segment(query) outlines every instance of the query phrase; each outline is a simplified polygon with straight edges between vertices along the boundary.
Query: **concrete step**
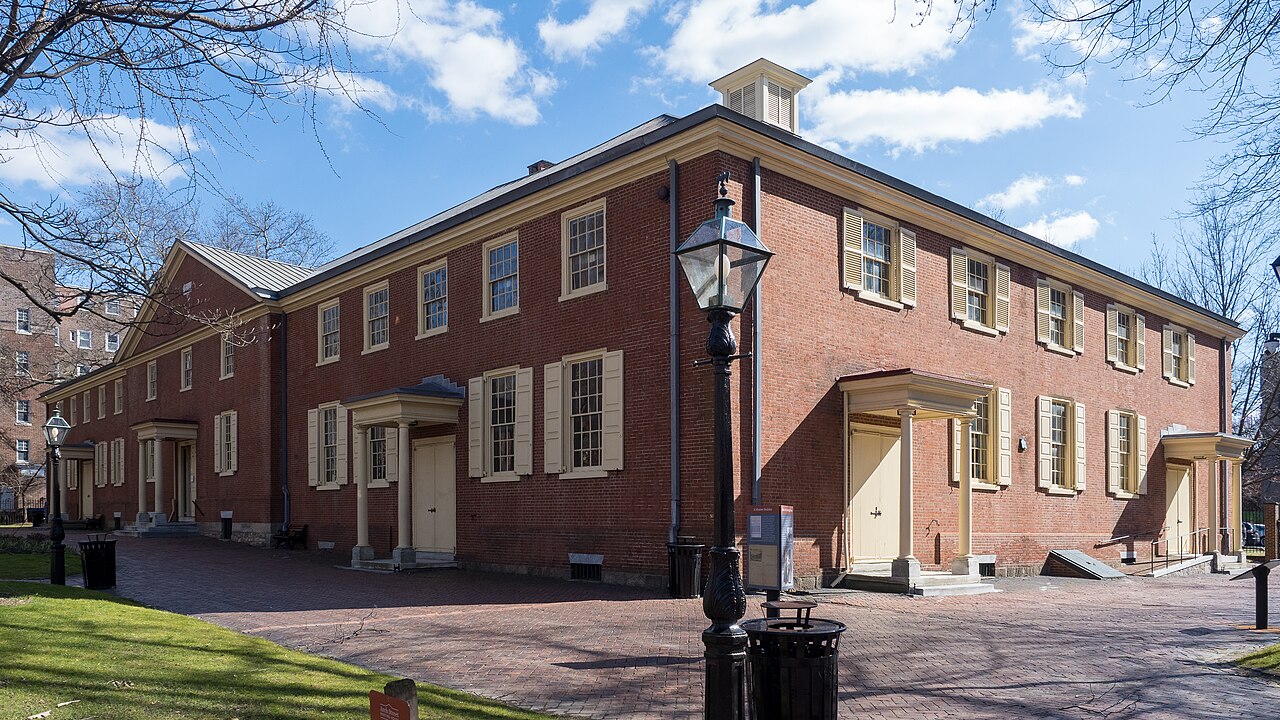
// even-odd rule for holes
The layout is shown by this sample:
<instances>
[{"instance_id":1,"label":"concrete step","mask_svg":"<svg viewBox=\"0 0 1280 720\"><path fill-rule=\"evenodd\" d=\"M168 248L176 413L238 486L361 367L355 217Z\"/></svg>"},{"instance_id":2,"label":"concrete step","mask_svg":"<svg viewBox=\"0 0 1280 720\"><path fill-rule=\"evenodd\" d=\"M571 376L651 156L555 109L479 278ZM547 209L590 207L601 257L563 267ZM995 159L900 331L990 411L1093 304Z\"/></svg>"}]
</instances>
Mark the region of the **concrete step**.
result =
<instances>
[{"instance_id":1,"label":"concrete step","mask_svg":"<svg viewBox=\"0 0 1280 720\"><path fill-rule=\"evenodd\" d=\"M1213 559L1213 555L1203 555L1182 559L1177 562L1171 562L1167 567L1157 564L1156 568L1143 576L1157 578L1179 573L1198 572L1208 572L1210 569L1209 565Z\"/></svg>"},{"instance_id":2,"label":"concrete step","mask_svg":"<svg viewBox=\"0 0 1280 720\"><path fill-rule=\"evenodd\" d=\"M125 525L121 530L115 531L111 534L120 536L140 538L152 538L198 536L200 534L198 526L193 522L174 522L156 525L140 524L134 523Z\"/></svg>"},{"instance_id":3,"label":"concrete step","mask_svg":"<svg viewBox=\"0 0 1280 720\"><path fill-rule=\"evenodd\" d=\"M971 581L963 584L956 584L916 586L912 588L910 595L926 597L945 597L984 594L997 591L992 584Z\"/></svg>"},{"instance_id":4,"label":"concrete step","mask_svg":"<svg viewBox=\"0 0 1280 720\"><path fill-rule=\"evenodd\" d=\"M980 582L978 577L970 575L956 575L951 573L935 571L925 571L915 578L909 579L892 577L887 571L872 573L848 573L838 586L845 589L906 594L928 597L937 597L978 594L996 591L993 585Z\"/></svg>"}]
</instances>

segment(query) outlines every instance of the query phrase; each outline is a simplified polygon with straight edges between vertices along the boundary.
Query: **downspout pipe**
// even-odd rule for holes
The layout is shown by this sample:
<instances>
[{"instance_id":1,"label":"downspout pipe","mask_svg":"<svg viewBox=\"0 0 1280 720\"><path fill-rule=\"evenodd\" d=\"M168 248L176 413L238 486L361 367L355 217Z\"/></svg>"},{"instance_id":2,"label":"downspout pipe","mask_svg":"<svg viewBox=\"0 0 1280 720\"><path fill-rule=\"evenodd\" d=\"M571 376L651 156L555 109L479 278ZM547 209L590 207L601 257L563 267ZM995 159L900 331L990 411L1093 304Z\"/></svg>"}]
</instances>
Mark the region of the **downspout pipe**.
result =
<instances>
[{"instance_id":1,"label":"downspout pipe","mask_svg":"<svg viewBox=\"0 0 1280 720\"><path fill-rule=\"evenodd\" d=\"M1230 355L1232 350L1232 343L1223 337L1220 341L1220 351L1218 355L1220 419L1220 432L1228 433L1232 432ZM1215 480L1219 487L1214 489L1221 500L1219 504L1220 522L1219 527L1223 529L1224 535L1229 535L1231 513L1229 504L1235 500L1229 491L1231 487L1230 463L1215 459ZM1236 538L1235 542L1240 542L1243 538ZM1224 538L1222 545L1228 545Z\"/></svg>"},{"instance_id":2,"label":"downspout pipe","mask_svg":"<svg viewBox=\"0 0 1280 720\"><path fill-rule=\"evenodd\" d=\"M752 317L752 370L753 382L752 405L752 433L753 437L752 456L752 477L751 496L753 505L761 505L762 436L761 432L763 396L762 360L762 286L758 284L754 293ZM760 237L762 216L761 203L761 162L758 156L753 159L753 231Z\"/></svg>"},{"instance_id":3,"label":"downspout pipe","mask_svg":"<svg viewBox=\"0 0 1280 720\"><path fill-rule=\"evenodd\" d=\"M287 394L288 381L287 322L287 312L282 311L280 323L281 353L279 376L280 392L280 438L280 487L283 504L283 515L282 528L287 528L291 522L291 498L289 486L288 418L289 416Z\"/></svg>"},{"instance_id":4,"label":"downspout pipe","mask_svg":"<svg viewBox=\"0 0 1280 720\"><path fill-rule=\"evenodd\" d=\"M679 244L678 166L675 160L670 160L668 188L670 246L669 263L669 365L670 503L669 542L674 543L680 530L681 503L680 452L680 359L679 264L674 253Z\"/></svg>"}]
</instances>

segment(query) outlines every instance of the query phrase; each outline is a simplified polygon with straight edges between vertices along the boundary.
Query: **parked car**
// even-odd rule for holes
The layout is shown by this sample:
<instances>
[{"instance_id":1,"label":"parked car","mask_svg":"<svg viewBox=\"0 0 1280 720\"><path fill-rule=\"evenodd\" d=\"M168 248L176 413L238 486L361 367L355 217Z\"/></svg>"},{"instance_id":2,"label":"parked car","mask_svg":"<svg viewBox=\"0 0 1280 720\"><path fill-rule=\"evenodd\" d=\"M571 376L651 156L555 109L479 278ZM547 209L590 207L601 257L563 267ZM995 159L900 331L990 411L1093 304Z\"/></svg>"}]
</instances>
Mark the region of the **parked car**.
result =
<instances>
[{"instance_id":1,"label":"parked car","mask_svg":"<svg viewBox=\"0 0 1280 720\"><path fill-rule=\"evenodd\" d=\"M1243 525L1243 545L1247 547L1260 547L1264 546L1265 542L1266 529L1264 524L1260 523L1253 523L1245 522Z\"/></svg>"}]
</instances>

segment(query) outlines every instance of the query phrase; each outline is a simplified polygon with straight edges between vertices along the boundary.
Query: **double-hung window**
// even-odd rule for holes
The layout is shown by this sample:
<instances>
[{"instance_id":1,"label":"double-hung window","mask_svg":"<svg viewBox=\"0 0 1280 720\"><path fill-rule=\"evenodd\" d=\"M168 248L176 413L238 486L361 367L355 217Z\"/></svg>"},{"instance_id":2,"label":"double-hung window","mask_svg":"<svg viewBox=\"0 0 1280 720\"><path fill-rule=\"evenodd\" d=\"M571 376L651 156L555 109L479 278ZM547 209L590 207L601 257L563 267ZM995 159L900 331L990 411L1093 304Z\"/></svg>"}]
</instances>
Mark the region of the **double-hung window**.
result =
<instances>
[{"instance_id":1,"label":"double-hung window","mask_svg":"<svg viewBox=\"0 0 1280 720\"><path fill-rule=\"evenodd\" d=\"M1010 271L1008 267L995 261L994 257L966 247L952 247L950 251L950 307L952 319L961 323L965 328L989 335L1007 332L1009 328L1010 306Z\"/></svg>"},{"instance_id":2,"label":"double-hung window","mask_svg":"<svg viewBox=\"0 0 1280 720\"><path fill-rule=\"evenodd\" d=\"M365 304L365 313L364 352L371 352L383 349L389 346L389 284L385 281L376 285L365 288L364 292Z\"/></svg>"},{"instance_id":3,"label":"double-hung window","mask_svg":"<svg viewBox=\"0 0 1280 720\"><path fill-rule=\"evenodd\" d=\"M336 361L340 358L340 302L338 298L318 306L318 356L317 365Z\"/></svg>"},{"instance_id":4,"label":"double-hung window","mask_svg":"<svg viewBox=\"0 0 1280 720\"><path fill-rule=\"evenodd\" d=\"M229 334L222 334L221 341L220 379L226 379L234 376L235 368L235 339Z\"/></svg>"},{"instance_id":5,"label":"double-hung window","mask_svg":"<svg viewBox=\"0 0 1280 720\"><path fill-rule=\"evenodd\" d=\"M26 464L30 462L30 441L25 439L19 439L15 441L16 457L17 464Z\"/></svg>"},{"instance_id":6,"label":"double-hung window","mask_svg":"<svg viewBox=\"0 0 1280 720\"><path fill-rule=\"evenodd\" d=\"M193 363L192 348L188 347L182 349L180 353L180 391L186 391L191 389L193 384Z\"/></svg>"},{"instance_id":7,"label":"double-hung window","mask_svg":"<svg viewBox=\"0 0 1280 720\"><path fill-rule=\"evenodd\" d=\"M119 316L121 313L121 301L118 299L110 299L105 302L104 311L107 316Z\"/></svg>"},{"instance_id":8,"label":"double-hung window","mask_svg":"<svg viewBox=\"0 0 1280 720\"><path fill-rule=\"evenodd\" d=\"M841 264L842 287L855 293L859 298L896 309L916 306L916 240L914 231L899 227L898 222L860 209L844 208L843 216Z\"/></svg>"},{"instance_id":9,"label":"double-hung window","mask_svg":"<svg viewBox=\"0 0 1280 720\"><path fill-rule=\"evenodd\" d=\"M387 440L388 432L386 427L380 426L369 427L367 438L370 458L368 479L371 484L385 486L388 481L388 451Z\"/></svg>"},{"instance_id":10,"label":"double-hung window","mask_svg":"<svg viewBox=\"0 0 1280 720\"><path fill-rule=\"evenodd\" d=\"M421 338L445 332L448 326L448 299L447 262L443 259L419 269L419 289L420 293L419 314L419 329L417 337Z\"/></svg>"},{"instance_id":11,"label":"double-hung window","mask_svg":"<svg viewBox=\"0 0 1280 720\"><path fill-rule=\"evenodd\" d=\"M31 425L30 400L21 399L16 401L16 423L22 425Z\"/></svg>"},{"instance_id":12,"label":"double-hung window","mask_svg":"<svg viewBox=\"0 0 1280 720\"><path fill-rule=\"evenodd\" d=\"M347 483L348 469L348 409L336 403L327 403L308 411L308 471L309 485L321 489L334 490Z\"/></svg>"},{"instance_id":13,"label":"double-hung window","mask_svg":"<svg viewBox=\"0 0 1280 720\"><path fill-rule=\"evenodd\" d=\"M469 381L468 391L469 439L470 450L469 475L487 480L513 480L532 473L532 412L533 368L510 367L490 371Z\"/></svg>"},{"instance_id":14,"label":"double-hung window","mask_svg":"<svg viewBox=\"0 0 1280 720\"><path fill-rule=\"evenodd\" d=\"M485 276L484 280L485 294L482 320L494 318L516 313L519 309L519 242L517 236L513 234L485 243L483 247Z\"/></svg>"},{"instance_id":15,"label":"double-hung window","mask_svg":"<svg viewBox=\"0 0 1280 720\"><path fill-rule=\"evenodd\" d=\"M606 247L605 200L601 199L562 214L562 299L606 289Z\"/></svg>"},{"instance_id":16,"label":"double-hung window","mask_svg":"<svg viewBox=\"0 0 1280 720\"><path fill-rule=\"evenodd\" d=\"M86 375L90 372L90 368L88 364L82 363L77 363L75 369L75 376L78 377Z\"/></svg>"},{"instance_id":17,"label":"double-hung window","mask_svg":"<svg viewBox=\"0 0 1280 720\"><path fill-rule=\"evenodd\" d=\"M15 332L22 334L31 334L30 312L29 308L16 308Z\"/></svg>"},{"instance_id":18,"label":"double-hung window","mask_svg":"<svg viewBox=\"0 0 1280 720\"><path fill-rule=\"evenodd\" d=\"M1184 387L1194 385L1196 380L1195 359L1195 336L1185 328L1167 323L1163 331L1163 375L1170 383Z\"/></svg>"},{"instance_id":19,"label":"double-hung window","mask_svg":"<svg viewBox=\"0 0 1280 720\"><path fill-rule=\"evenodd\" d=\"M92 349L92 330L76 330L77 346L80 349Z\"/></svg>"},{"instance_id":20,"label":"double-hung window","mask_svg":"<svg viewBox=\"0 0 1280 720\"><path fill-rule=\"evenodd\" d=\"M569 391L570 469L575 470L595 469L602 466L603 436L603 357L597 357L570 362L568 368Z\"/></svg>"},{"instance_id":21,"label":"double-hung window","mask_svg":"<svg viewBox=\"0 0 1280 720\"><path fill-rule=\"evenodd\" d=\"M1130 410L1107 410L1108 467L1107 471L1108 493L1120 498L1129 498L1146 493L1147 457L1147 421L1145 417Z\"/></svg>"},{"instance_id":22,"label":"double-hung window","mask_svg":"<svg viewBox=\"0 0 1280 720\"><path fill-rule=\"evenodd\" d=\"M1050 351L1071 356L1084 353L1084 319L1085 303L1083 293L1075 290L1069 285L1047 277L1037 279L1036 292L1036 321L1037 342Z\"/></svg>"},{"instance_id":23,"label":"double-hung window","mask_svg":"<svg viewBox=\"0 0 1280 720\"><path fill-rule=\"evenodd\" d=\"M952 421L952 481L958 483L962 472L968 470L973 486L979 489L993 489L1011 484L1012 446L1011 415L1011 391L1006 388L994 387L989 394L978 399L974 405L975 414L969 425L969 456L965 458L962 431L965 423L958 419Z\"/></svg>"},{"instance_id":24,"label":"double-hung window","mask_svg":"<svg viewBox=\"0 0 1280 720\"><path fill-rule=\"evenodd\" d=\"M106 386L104 384L97 387L97 415L98 419L104 419L106 415Z\"/></svg>"},{"instance_id":25,"label":"double-hung window","mask_svg":"<svg viewBox=\"0 0 1280 720\"><path fill-rule=\"evenodd\" d=\"M226 411L214 416L214 471L221 476L233 475L238 470L238 413L234 411Z\"/></svg>"},{"instance_id":26,"label":"double-hung window","mask_svg":"<svg viewBox=\"0 0 1280 720\"><path fill-rule=\"evenodd\" d=\"M511 373L487 378L487 396L488 414L487 423L488 439L489 475L511 474L515 473L516 380L516 373Z\"/></svg>"},{"instance_id":27,"label":"double-hung window","mask_svg":"<svg viewBox=\"0 0 1280 720\"><path fill-rule=\"evenodd\" d=\"M114 382L114 403L113 414L120 414L123 412L124 392L124 383L123 379L116 379Z\"/></svg>"},{"instance_id":28,"label":"double-hung window","mask_svg":"<svg viewBox=\"0 0 1280 720\"><path fill-rule=\"evenodd\" d=\"M1072 494L1083 492L1086 486L1086 438L1085 407L1080 403L1058 397L1042 396L1037 399L1038 405L1038 486L1051 494Z\"/></svg>"},{"instance_id":29,"label":"double-hung window","mask_svg":"<svg viewBox=\"0 0 1280 720\"><path fill-rule=\"evenodd\" d=\"M320 410L321 462L321 484L336 484L338 476L337 452L338 448L337 407L329 407Z\"/></svg>"},{"instance_id":30,"label":"double-hung window","mask_svg":"<svg viewBox=\"0 0 1280 720\"><path fill-rule=\"evenodd\" d=\"M1144 317L1131 308L1115 303L1110 303L1107 307L1106 325L1107 337L1107 362L1117 369L1132 373L1136 373L1145 369L1146 350L1145 335L1146 330Z\"/></svg>"},{"instance_id":31,"label":"double-hung window","mask_svg":"<svg viewBox=\"0 0 1280 720\"><path fill-rule=\"evenodd\" d=\"M89 390L85 390L82 394L82 401L83 423L90 423L92 418L91 403L91 394Z\"/></svg>"},{"instance_id":32,"label":"double-hung window","mask_svg":"<svg viewBox=\"0 0 1280 720\"><path fill-rule=\"evenodd\" d=\"M104 347L107 352L115 352L118 350L120 342L120 337L119 333L109 332L105 334L105 343Z\"/></svg>"},{"instance_id":33,"label":"double-hung window","mask_svg":"<svg viewBox=\"0 0 1280 720\"><path fill-rule=\"evenodd\" d=\"M155 400L157 396L157 389L158 381L156 360L151 360L146 367L146 400L151 401Z\"/></svg>"},{"instance_id":34,"label":"double-hung window","mask_svg":"<svg viewBox=\"0 0 1280 720\"><path fill-rule=\"evenodd\" d=\"M558 473L563 477L603 477L607 471L623 469L623 352L600 350L567 357L545 367L544 392L545 472Z\"/></svg>"},{"instance_id":35,"label":"double-hung window","mask_svg":"<svg viewBox=\"0 0 1280 720\"><path fill-rule=\"evenodd\" d=\"M28 351L15 351L15 372L18 377L30 377L31 373L30 360L30 355Z\"/></svg>"}]
</instances>

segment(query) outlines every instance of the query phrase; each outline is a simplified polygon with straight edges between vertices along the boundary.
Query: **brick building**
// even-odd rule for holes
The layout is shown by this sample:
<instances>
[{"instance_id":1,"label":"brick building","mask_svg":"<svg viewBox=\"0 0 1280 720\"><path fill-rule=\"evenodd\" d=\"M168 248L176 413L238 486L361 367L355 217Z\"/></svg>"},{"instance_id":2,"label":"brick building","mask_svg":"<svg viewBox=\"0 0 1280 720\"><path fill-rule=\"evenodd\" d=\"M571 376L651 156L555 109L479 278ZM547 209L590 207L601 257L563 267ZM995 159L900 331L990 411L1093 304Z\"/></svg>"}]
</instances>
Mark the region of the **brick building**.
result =
<instances>
[{"instance_id":1,"label":"brick building","mask_svg":"<svg viewBox=\"0 0 1280 720\"><path fill-rule=\"evenodd\" d=\"M7 410L0 424L0 449L5 455L0 461L0 484L14 491L12 501L18 508L36 504L46 495L43 479L44 443L41 428L46 418L44 404L39 401L38 394L68 377L83 375L109 362L121 343L124 322L131 316L131 302L115 299L60 320L42 310L40 303L70 311L85 300L84 290L58 283L54 254L44 251L0 244L0 274L13 278L40 299L38 304L11 283L0 281L0 303L8 317L0 333L3 343L0 353L7 365L0 375L0 395L4 396Z\"/></svg>"},{"instance_id":2,"label":"brick building","mask_svg":"<svg viewBox=\"0 0 1280 720\"><path fill-rule=\"evenodd\" d=\"M78 498L138 521L141 533L176 522L211 534L228 511L238 535L262 538L283 523L307 524L310 542L330 541L356 565L456 563L475 568L567 575L570 561L601 564L606 581L661 582L669 537L711 535L710 376L692 362L703 355L706 327L670 251L711 215L717 175L728 170L735 210L775 253L754 305L733 324L744 348L756 352L733 373L739 514L752 504L790 504L796 509L796 573L804 584L853 577L903 588L925 582L921 570L972 576L983 561L1008 571L1039 567L1048 549L1079 549L1113 563L1161 538L1160 553L1239 551L1239 458L1248 443L1229 434L1228 348L1241 329L1223 317L797 137L796 95L808 80L763 60L714 82L726 101L681 118L660 116L564 162L532 164L528 175L312 270L179 242L159 282L199 308L234 318L235 327L169 320L165 332L129 333L114 364L45 393L49 404L89 398L70 439L79 444ZM141 320L161 319L144 306Z\"/></svg>"}]
</instances>

